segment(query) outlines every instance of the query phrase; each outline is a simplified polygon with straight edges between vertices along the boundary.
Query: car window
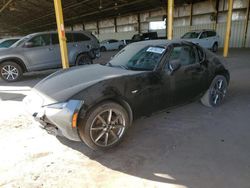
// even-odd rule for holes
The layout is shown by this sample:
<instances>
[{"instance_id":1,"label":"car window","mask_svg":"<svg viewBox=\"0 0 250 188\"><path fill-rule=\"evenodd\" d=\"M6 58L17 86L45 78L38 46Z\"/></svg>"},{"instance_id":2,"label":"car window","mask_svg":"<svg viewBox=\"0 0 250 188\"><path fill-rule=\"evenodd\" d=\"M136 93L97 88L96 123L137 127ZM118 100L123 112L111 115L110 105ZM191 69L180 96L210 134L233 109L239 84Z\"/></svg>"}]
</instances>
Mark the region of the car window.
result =
<instances>
[{"instance_id":1,"label":"car window","mask_svg":"<svg viewBox=\"0 0 250 188\"><path fill-rule=\"evenodd\" d=\"M59 41L58 34L52 34L52 44L54 45L59 44Z\"/></svg>"},{"instance_id":2,"label":"car window","mask_svg":"<svg viewBox=\"0 0 250 188\"><path fill-rule=\"evenodd\" d=\"M109 40L109 43L115 43L119 41L116 40Z\"/></svg>"},{"instance_id":3,"label":"car window","mask_svg":"<svg viewBox=\"0 0 250 188\"><path fill-rule=\"evenodd\" d=\"M74 42L73 35L72 33L66 33L67 44L68 43Z\"/></svg>"},{"instance_id":4,"label":"car window","mask_svg":"<svg viewBox=\"0 0 250 188\"><path fill-rule=\"evenodd\" d=\"M32 47L38 47L50 45L50 34L42 34L44 35L39 35L32 38L29 42L32 42L32 44L33 42Z\"/></svg>"},{"instance_id":5,"label":"car window","mask_svg":"<svg viewBox=\"0 0 250 188\"><path fill-rule=\"evenodd\" d=\"M207 37L207 32L203 32L201 35L200 39L207 38L208 36Z\"/></svg>"},{"instance_id":6,"label":"car window","mask_svg":"<svg viewBox=\"0 0 250 188\"><path fill-rule=\"evenodd\" d=\"M136 54L128 61L127 66L129 69L136 70L153 70L159 62L165 51L165 48L159 47L146 47L141 50Z\"/></svg>"},{"instance_id":7,"label":"car window","mask_svg":"<svg viewBox=\"0 0 250 188\"><path fill-rule=\"evenodd\" d=\"M195 53L193 49L193 47L186 45L182 45L184 46L177 46L173 48L170 54L169 61L175 60L179 60L182 66L188 65L196 63L196 58Z\"/></svg>"},{"instance_id":8,"label":"car window","mask_svg":"<svg viewBox=\"0 0 250 188\"><path fill-rule=\"evenodd\" d=\"M74 38L74 42L77 42L88 41L91 39L85 35L81 33L75 33L73 34Z\"/></svg>"},{"instance_id":9,"label":"car window","mask_svg":"<svg viewBox=\"0 0 250 188\"><path fill-rule=\"evenodd\" d=\"M200 32L189 32L185 34L180 38L185 39L191 39L198 38L198 37L200 34Z\"/></svg>"},{"instance_id":10,"label":"car window","mask_svg":"<svg viewBox=\"0 0 250 188\"><path fill-rule=\"evenodd\" d=\"M11 40L7 40L3 42L0 44L0 48L7 48L11 46L13 44L19 40L17 39L9 39Z\"/></svg>"},{"instance_id":11,"label":"car window","mask_svg":"<svg viewBox=\"0 0 250 188\"><path fill-rule=\"evenodd\" d=\"M216 36L216 32L212 31L208 31L207 33L208 37L212 37Z\"/></svg>"}]
</instances>

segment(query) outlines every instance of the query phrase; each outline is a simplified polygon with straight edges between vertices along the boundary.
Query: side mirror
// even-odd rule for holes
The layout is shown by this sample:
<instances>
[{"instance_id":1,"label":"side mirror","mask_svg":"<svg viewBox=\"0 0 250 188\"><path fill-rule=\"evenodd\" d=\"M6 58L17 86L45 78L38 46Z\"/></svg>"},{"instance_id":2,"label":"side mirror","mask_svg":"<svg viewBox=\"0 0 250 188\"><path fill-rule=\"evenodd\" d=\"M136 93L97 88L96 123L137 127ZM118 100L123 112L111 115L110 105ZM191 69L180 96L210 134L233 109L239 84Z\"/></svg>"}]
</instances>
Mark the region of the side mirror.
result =
<instances>
[{"instance_id":1,"label":"side mirror","mask_svg":"<svg viewBox=\"0 0 250 188\"><path fill-rule=\"evenodd\" d=\"M171 60L173 61L169 61L169 71L170 75L174 74L172 73L178 70L181 66L181 64L179 60Z\"/></svg>"},{"instance_id":2,"label":"side mirror","mask_svg":"<svg viewBox=\"0 0 250 188\"><path fill-rule=\"evenodd\" d=\"M30 48L34 46L34 43L32 42L25 42L24 47L29 48Z\"/></svg>"}]
</instances>

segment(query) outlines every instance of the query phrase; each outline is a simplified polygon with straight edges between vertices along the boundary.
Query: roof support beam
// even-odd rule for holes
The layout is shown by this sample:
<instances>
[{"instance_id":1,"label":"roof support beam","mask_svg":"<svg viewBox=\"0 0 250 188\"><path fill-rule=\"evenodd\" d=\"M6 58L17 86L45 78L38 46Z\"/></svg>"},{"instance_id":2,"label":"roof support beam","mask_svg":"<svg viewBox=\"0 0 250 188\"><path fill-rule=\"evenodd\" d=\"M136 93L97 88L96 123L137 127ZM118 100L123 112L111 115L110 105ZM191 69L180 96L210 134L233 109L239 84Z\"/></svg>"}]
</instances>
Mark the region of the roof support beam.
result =
<instances>
[{"instance_id":1,"label":"roof support beam","mask_svg":"<svg viewBox=\"0 0 250 188\"><path fill-rule=\"evenodd\" d=\"M66 40L65 30L64 23L63 15L62 10L62 5L61 0L54 0L54 4L56 17L57 27L59 40L61 53L62 65L64 69L69 68L68 55Z\"/></svg>"},{"instance_id":2,"label":"roof support beam","mask_svg":"<svg viewBox=\"0 0 250 188\"><path fill-rule=\"evenodd\" d=\"M226 57L228 56L228 52L230 39L231 31L232 13L233 7L233 0L228 0L228 8L227 23L226 32L224 44L224 51L223 56Z\"/></svg>"},{"instance_id":3,"label":"roof support beam","mask_svg":"<svg viewBox=\"0 0 250 188\"><path fill-rule=\"evenodd\" d=\"M189 25L192 26L193 18L192 20L193 10L193 2L191 2L190 7L190 14Z\"/></svg>"},{"instance_id":4,"label":"roof support beam","mask_svg":"<svg viewBox=\"0 0 250 188\"><path fill-rule=\"evenodd\" d=\"M250 6L250 0L248 0L248 6L247 4L248 8L247 6L246 16L244 30L244 35L243 46L241 47L246 47L246 43L248 30L249 15L250 10L249 12Z\"/></svg>"},{"instance_id":5,"label":"roof support beam","mask_svg":"<svg viewBox=\"0 0 250 188\"><path fill-rule=\"evenodd\" d=\"M0 13L2 13L8 6L13 0L10 0L4 4L0 10Z\"/></svg>"},{"instance_id":6,"label":"roof support beam","mask_svg":"<svg viewBox=\"0 0 250 188\"><path fill-rule=\"evenodd\" d=\"M168 25L167 30L168 30L167 34L168 40L172 40L173 38L173 24L174 8L174 0L168 0L168 4L167 9L168 10L167 13L168 13L167 15L168 21Z\"/></svg>"}]
</instances>

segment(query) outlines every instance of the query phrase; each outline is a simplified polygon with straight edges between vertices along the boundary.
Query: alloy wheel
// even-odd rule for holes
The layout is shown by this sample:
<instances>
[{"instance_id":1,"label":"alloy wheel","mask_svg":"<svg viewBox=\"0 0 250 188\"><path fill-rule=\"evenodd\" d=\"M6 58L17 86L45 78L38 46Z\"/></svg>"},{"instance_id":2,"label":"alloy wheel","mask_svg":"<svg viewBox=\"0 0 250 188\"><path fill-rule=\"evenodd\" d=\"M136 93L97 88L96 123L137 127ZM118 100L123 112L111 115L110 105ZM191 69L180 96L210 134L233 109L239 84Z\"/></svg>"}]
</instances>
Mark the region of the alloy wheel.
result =
<instances>
[{"instance_id":1,"label":"alloy wheel","mask_svg":"<svg viewBox=\"0 0 250 188\"><path fill-rule=\"evenodd\" d=\"M101 147L106 147L114 144L120 140L125 131L125 118L120 112L115 109L111 109L103 111L96 116L91 125L90 130L90 136L93 142L97 145Z\"/></svg>"},{"instance_id":2,"label":"alloy wheel","mask_svg":"<svg viewBox=\"0 0 250 188\"><path fill-rule=\"evenodd\" d=\"M224 98L226 94L227 88L225 81L222 79L218 79L214 85L214 86L211 90L211 99L213 104L216 105L220 104Z\"/></svg>"},{"instance_id":3,"label":"alloy wheel","mask_svg":"<svg viewBox=\"0 0 250 188\"><path fill-rule=\"evenodd\" d=\"M19 71L18 70L15 66L11 65L6 65L2 67L1 72L2 77L6 80L11 81L17 79L19 75Z\"/></svg>"}]
</instances>

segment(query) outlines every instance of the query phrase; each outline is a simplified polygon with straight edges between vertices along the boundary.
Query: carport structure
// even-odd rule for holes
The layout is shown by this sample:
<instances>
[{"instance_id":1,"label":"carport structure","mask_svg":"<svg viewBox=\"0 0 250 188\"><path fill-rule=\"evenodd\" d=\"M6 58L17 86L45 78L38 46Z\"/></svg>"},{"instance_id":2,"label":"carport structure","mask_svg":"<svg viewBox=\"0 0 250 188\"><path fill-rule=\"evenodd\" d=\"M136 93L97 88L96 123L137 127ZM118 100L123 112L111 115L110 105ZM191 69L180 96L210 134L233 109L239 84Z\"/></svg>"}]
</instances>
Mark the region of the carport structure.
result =
<instances>
[{"instance_id":1,"label":"carport structure","mask_svg":"<svg viewBox=\"0 0 250 188\"><path fill-rule=\"evenodd\" d=\"M91 31L102 39L108 36L113 36L118 38L126 32L142 33L150 29L150 21L159 20L159 18L162 20L167 17L167 27L167 32L168 39L177 38L185 32L191 29L216 29L218 33L222 36L222 43L224 46L224 56L228 56L228 47L248 47L249 33L248 25L249 15L249 0L216 0L203 1L199 0L115 0L73 0L56 0L52 1L44 0L40 1L36 0L2 0L1 3L2 4L0 21L1 27L1 34L10 33L17 35L40 31L55 30L56 26L55 12L58 12L58 29L64 29L62 26L63 19L59 12L62 11L64 15L65 30L81 30L85 29ZM64 38L60 36L63 51L66 47ZM230 33L232 27L233 29L233 41L230 42ZM232 17L235 22L232 25ZM63 60L68 58L64 55ZM66 62L63 67L67 67ZM61 2L63 6L61 10ZM122 22L126 23L125 26Z\"/></svg>"}]
</instances>

